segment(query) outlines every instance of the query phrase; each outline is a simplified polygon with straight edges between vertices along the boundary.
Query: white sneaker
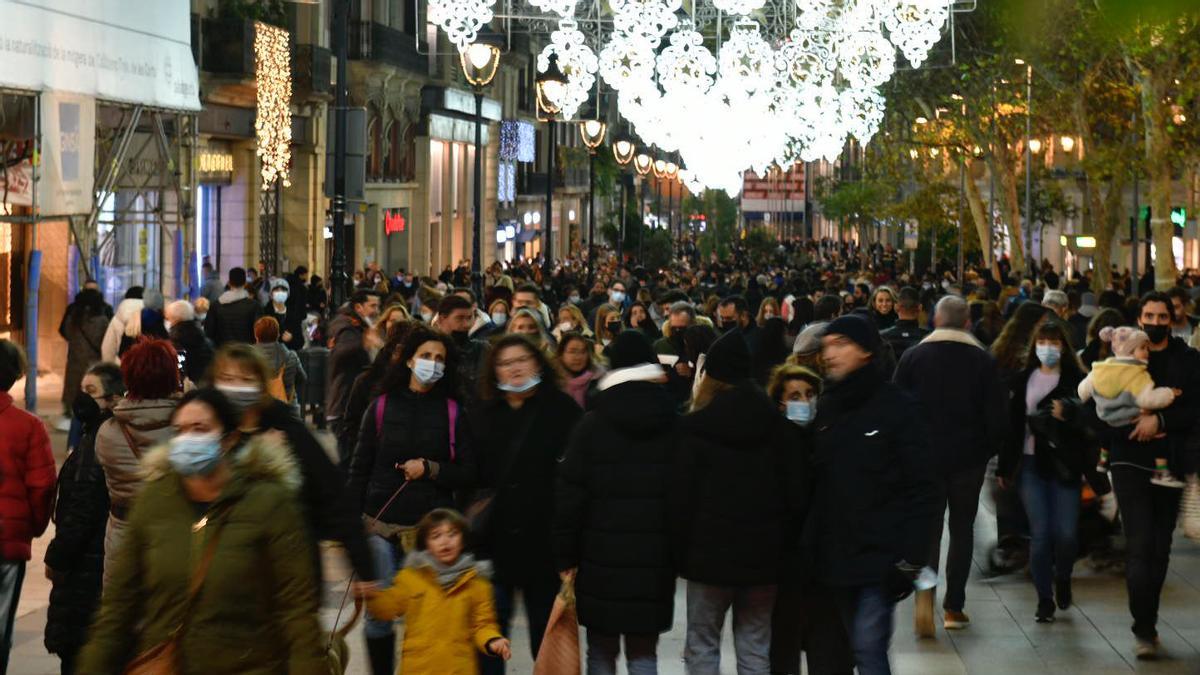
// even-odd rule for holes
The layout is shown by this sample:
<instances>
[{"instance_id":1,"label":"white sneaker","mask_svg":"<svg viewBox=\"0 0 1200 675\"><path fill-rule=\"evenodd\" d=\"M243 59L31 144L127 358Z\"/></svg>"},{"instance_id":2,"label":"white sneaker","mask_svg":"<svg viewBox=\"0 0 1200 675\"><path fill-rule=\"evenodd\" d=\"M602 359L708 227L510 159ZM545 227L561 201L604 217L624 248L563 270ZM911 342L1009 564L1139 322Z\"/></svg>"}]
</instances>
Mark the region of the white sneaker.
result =
<instances>
[{"instance_id":1,"label":"white sneaker","mask_svg":"<svg viewBox=\"0 0 1200 675\"><path fill-rule=\"evenodd\" d=\"M1156 470L1153 476L1150 480L1151 484L1174 489L1181 489L1187 485L1176 477L1169 470L1163 471Z\"/></svg>"}]
</instances>

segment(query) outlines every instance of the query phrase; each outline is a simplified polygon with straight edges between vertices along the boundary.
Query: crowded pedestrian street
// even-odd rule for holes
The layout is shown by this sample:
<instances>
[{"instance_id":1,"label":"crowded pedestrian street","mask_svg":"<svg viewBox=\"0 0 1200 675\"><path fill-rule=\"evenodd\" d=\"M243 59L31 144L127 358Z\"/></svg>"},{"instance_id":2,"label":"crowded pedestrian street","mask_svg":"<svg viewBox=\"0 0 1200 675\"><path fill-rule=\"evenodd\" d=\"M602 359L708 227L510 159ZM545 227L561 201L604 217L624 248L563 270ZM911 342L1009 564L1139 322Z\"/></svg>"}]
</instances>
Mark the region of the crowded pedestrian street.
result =
<instances>
[{"instance_id":1,"label":"crowded pedestrian street","mask_svg":"<svg viewBox=\"0 0 1200 675\"><path fill-rule=\"evenodd\" d=\"M1038 673L1200 673L1200 22L1195 1L1158 0L0 0L0 675L1032 675Z\"/></svg>"}]
</instances>

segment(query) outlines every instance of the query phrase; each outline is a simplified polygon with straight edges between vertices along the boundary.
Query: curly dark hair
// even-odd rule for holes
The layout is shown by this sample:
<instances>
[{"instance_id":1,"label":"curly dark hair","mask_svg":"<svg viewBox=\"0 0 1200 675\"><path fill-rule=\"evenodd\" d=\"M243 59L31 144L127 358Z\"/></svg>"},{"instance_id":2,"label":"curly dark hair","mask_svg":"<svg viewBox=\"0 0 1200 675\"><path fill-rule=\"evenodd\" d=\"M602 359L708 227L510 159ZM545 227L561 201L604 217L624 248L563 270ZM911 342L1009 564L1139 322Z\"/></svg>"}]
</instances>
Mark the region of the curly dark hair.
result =
<instances>
[{"instance_id":1,"label":"curly dark hair","mask_svg":"<svg viewBox=\"0 0 1200 675\"><path fill-rule=\"evenodd\" d=\"M524 334L510 333L496 340L487 353L479 377L479 394L482 400L490 401L500 397L501 393L497 386L496 368L500 352L510 347L524 348L534 358L541 373L543 387L548 384L561 389L561 376L558 369L551 363L546 353L536 345Z\"/></svg>"},{"instance_id":2,"label":"curly dark hair","mask_svg":"<svg viewBox=\"0 0 1200 675\"><path fill-rule=\"evenodd\" d=\"M439 342L445 347L446 357L443 377L435 384L429 393L451 398L458 389L457 372L459 355L458 349L451 338L443 332L423 325L415 325L404 339L399 351L399 358L395 359L380 386L382 392L392 393L402 391L408 387L411 379L411 369L408 364L422 345L428 342Z\"/></svg>"}]
</instances>

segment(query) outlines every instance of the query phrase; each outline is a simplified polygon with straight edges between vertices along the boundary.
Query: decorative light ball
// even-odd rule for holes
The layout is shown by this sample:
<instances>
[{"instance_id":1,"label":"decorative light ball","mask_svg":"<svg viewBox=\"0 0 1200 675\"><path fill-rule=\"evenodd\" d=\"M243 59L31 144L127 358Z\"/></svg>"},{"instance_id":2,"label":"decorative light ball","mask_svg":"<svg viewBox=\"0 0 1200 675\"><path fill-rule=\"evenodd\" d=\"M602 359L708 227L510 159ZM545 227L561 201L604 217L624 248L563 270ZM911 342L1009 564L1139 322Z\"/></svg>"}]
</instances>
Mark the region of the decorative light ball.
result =
<instances>
[{"instance_id":1,"label":"decorative light ball","mask_svg":"<svg viewBox=\"0 0 1200 675\"><path fill-rule=\"evenodd\" d=\"M669 45L658 56L656 69L660 84L666 93L679 92L705 92L712 86L717 68L716 58L703 44L703 36L694 30L689 23L671 35Z\"/></svg>"}]
</instances>

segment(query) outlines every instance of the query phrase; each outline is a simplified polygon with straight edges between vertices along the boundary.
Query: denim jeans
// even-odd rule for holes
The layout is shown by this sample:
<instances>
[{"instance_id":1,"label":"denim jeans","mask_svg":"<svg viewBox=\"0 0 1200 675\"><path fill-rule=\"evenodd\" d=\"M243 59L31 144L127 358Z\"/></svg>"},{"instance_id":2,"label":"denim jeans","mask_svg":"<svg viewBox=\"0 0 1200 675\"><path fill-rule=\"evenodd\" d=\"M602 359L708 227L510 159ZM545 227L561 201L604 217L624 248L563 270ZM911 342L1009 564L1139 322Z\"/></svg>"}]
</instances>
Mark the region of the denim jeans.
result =
<instances>
[{"instance_id":1,"label":"denim jeans","mask_svg":"<svg viewBox=\"0 0 1200 675\"><path fill-rule=\"evenodd\" d=\"M377 535L369 535L367 539L368 546L375 566L378 586L381 590L391 587L396 573L403 567L404 553L398 545ZM364 634L367 639L383 638L393 634L393 620L378 620L367 614Z\"/></svg>"},{"instance_id":2,"label":"denim jeans","mask_svg":"<svg viewBox=\"0 0 1200 675\"><path fill-rule=\"evenodd\" d=\"M1031 536L1031 551L1030 564L1034 585L1040 600L1053 600L1053 583L1055 579L1070 579L1077 551L1077 536L1081 494L1080 483L1062 483L1053 477L1042 475L1032 457L1026 457L1020 470L1017 487L1029 521Z\"/></svg>"},{"instance_id":3,"label":"denim jeans","mask_svg":"<svg viewBox=\"0 0 1200 675\"><path fill-rule=\"evenodd\" d=\"M834 589L839 611L849 637L854 654L858 675L891 675L888 654L893 628L895 606L880 585L848 587Z\"/></svg>"},{"instance_id":4,"label":"denim jeans","mask_svg":"<svg viewBox=\"0 0 1200 675\"><path fill-rule=\"evenodd\" d=\"M587 629L587 675L616 675L617 658L621 651L622 634L609 634ZM658 639L658 634L624 634L625 653L628 675L657 675L657 658L656 651Z\"/></svg>"},{"instance_id":5,"label":"denim jeans","mask_svg":"<svg viewBox=\"0 0 1200 675\"><path fill-rule=\"evenodd\" d=\"M974 524L978 509L980 494L987 468L986 463L963 469L955 473L945 476L943 481L944 495L941 512L949 509L948 527L950 538L946 564L947 587L943 605L946 610L963 611L965 603L965 589L972 563L974 544ZM929 558L931 566L935 571L939 569L943 531L943 518L937 518L934 527L932 550Z\"/></svg>"},{"instance_id":6,"label":"denim jeans","mask_svg":"<svg viewBox=\"0 0 1200 675\"><path fill-rule=\"evenodd\" d=\"M771 622L776 593L776 586L733 587L709 585L689 580L687 584L687 628L684 653L687 675L720 675L720 655L721 637L726 614L733 607L733 632L738 675L769 675L770 669Z\"/></svg>"},{"instance_id":7,"label":"denim jeans","mask_svg":"<svg viewBox=\"0 0 1200 675\"><path fill-rule=\"evenodd\" d=\"M1120 506L1122 523L1127 540L1126 580L1130 611L1134 620L1132 629L1136 637L1151 641L1157 637L1156 626L1161 593L1168 569L1173 533L1175 528L1182 490L1153 485L1149 481L1151 474L1143 469L1115 464L1112 468L1113 486Z\"/></svg>"},{"instance_id":8,"label":"denim jeans","mask_svg":"<svg viewBox=\"0 0 1200 675\"><path fill-rule=\"evenodd\" d=\"M511 639L511 623L515 608L515 595L518 588L521 592L527 620L531 653L535 660L545 633L553 603L561 584L557 578L550 578L536 585L517 586L498 582L493 582L493 595L496 612L501 634ZM483 675L503 675L505 671L505 661L495 657L481 657L481 668Z\"/></svg>"},{"instance_id":9,"label":"denim jeans","mask_svg":"<svg viewBox=\"0 0 1200 675\"><path fill-rule=\"evenodd\" d=\"M15 616L26 569L26 561L1 561L0 566L0 618L3 622L0 626L0 675L7 672L9 656L12 646Z\"/></svg>"}]
</instances>

